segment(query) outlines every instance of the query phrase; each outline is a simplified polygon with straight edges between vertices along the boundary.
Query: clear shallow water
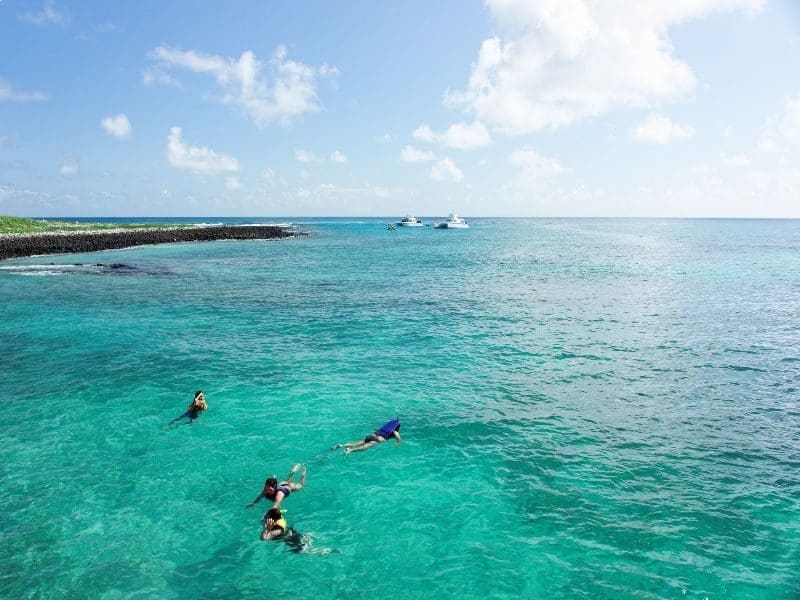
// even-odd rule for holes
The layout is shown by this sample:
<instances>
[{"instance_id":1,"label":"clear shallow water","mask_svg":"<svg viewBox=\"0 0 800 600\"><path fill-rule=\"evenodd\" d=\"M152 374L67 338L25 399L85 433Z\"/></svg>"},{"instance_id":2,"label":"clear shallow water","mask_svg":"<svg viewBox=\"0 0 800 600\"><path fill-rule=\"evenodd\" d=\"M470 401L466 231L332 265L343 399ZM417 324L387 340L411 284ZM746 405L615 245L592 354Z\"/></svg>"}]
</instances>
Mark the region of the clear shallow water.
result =
<instances>
[{"instance_id":1,"label":"clear shallow water","mask_svg":"<svg viewBox=\"0 0 800 600\"><path fill-rule=\"evenodd\" d=\"M316 236L286 241L179 244L79 255L0 262L0 523L0 597L341 597L586 598L794 598L800 595L800 326L800 221L564 220L475 220L467 231L385 230L387 219L297 219ZM264 502L255 510L244 509L271 473L283 477L295 461L309 465L307 488L284 501L289 523L314 537L314 554L291 554L283 544L258 542ZM346 458L326 448L361 437L397 413L403 418L404 445L387 444ZM195 389L204 389L210 408L192 426L163 427L187 406Z\"/></svg>"}]
</instances>

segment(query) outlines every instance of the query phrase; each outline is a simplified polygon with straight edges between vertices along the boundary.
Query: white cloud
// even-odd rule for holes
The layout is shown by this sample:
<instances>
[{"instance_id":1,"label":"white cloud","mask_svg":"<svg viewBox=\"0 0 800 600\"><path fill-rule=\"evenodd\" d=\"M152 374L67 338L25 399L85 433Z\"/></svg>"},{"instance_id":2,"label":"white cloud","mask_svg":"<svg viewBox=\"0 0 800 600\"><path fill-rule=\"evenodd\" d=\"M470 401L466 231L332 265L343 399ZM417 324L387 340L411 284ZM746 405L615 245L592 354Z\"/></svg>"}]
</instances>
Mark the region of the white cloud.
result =
<instances>
[{"instance_id":1,"label":"white cloud","mask_svg":"<svg viewBox=\"0 0 800 600\"><path fill-rule=\"evenodd\" d=\"M13 214L16 212L31 215L32 208L36 207L44 212L39 214L54 214L53 210L57 208L64 208L61 203L56 207L52 196L48 193L27 189L16 188L0 184L0 207L9 214Z\"/></svg>"},{"instance_id":2,"label":"white cloud","mask_svg":"<svg viewBox=\"0 0 800 600\"><path fill-rule=\"evenodd\" d=\"M224 172L235 172L239 170L239 164L237 159L231 156L217 153L206 147L189 146L183 141L181 127L173 126L167 139L166 157L169 163L176 168L189 170L197 174L205 174L212 175Z\"/></svg>"},{"instance_id":3,"label":"white cloud","mask_svg":"<svg viewBox=\"0 0 800 600\"><path fill-rule=\"evenodd\" d=\"M330 156L330 160L337 163L347 163L348 161L347 157L339 151L338 150L333 152Z\"/></svg>"},{"instance_id":4,"label":"white cloud","mask_svg":"<svg viewBox=\"0 0 800 600\"><path fill-rule=\"evenodd\" d=\"M431 179L439 181L461 182L463 179L463 173L450 158L444 158L432 166L430 173Z\"/></svg>"},{"instance_id":5,"label":"white cloud","mask_svg":"<svg viewBox=\"0 0 800 600\"><path fill-rule=\"evenodd\" d=\"M45 101L49 98L44 94L38 91L30 92L21 92L14 90L13 86L6 80L0 77L0 102L6 101L13 102L24 102Z\"/></svg>"},{"instance_id":6,"label":"white cloud","mask_svg":"<svg viewBox=\"0 0 800 600\"><path fill-rule=\"evenodd\" d=\"M800 187L800 169L795 165L778 165L721 171L717 169L710 169L701 174L670 182L666 185L638 190L626 210L632 216L650 216L654 214L661 216L696 217L756 217L798 218L797 191Z\"/></svg>"},{"instance_id":7,"label":"white cloud","mask_svg":"<svg viewBox=\"0 0 800 600\"><path fill-rule=\"evenodd\" d=\"M410 194L407 190L391 189L367 184L361 187L341 187L331 183L321 183L313 187L298 187L291 191L287 192L287 196L295 201L310 202L309 206L313 205L317 207L326 205L328 201L346 197L350 201L355 202L354 206L358 206L359 214L366 214L365 210L369 213L369 207L374 205L374 199L385 199L406 197Z\"/></svg>"},{"instance_id":8,"label":"white cloud","mask_svg":"<svg viewBox=\"0 0 800 600\"><path fill-rule=\"evenodd\" d=\"M463 108L502 133L517 135L566 126L592 116L627 107L645 107L681 98L695 89L696 79L689 66L674 55L669 36L670 27L694 18L701 18L713 12L742 10L753 15L763 7L765 0L653 0L643 3L622 3L617 0L536 0L486 0L501 35L483 41L465 90L445 93L445 104L455 108Z\"/></svg>"},{"instance_id":9,"label":"white cloud","mask_svg":"<svg viewBox=\"0 0 800 600\"><path fill-rule=\"evenodd\" d=\"M514 166L521 170L521 176L526 180L533 180L551 177L559 175L564 172L564 168L558 160L551 158L545 157L530 149L524 149L513 152L509 157L509 162Z\"/></svg>"},{"instance_id":10,"label":"white cloud","mask_svg":"<svg viewBox=\"0 0 800 600\"><path fill-rule=\"evenodd\" d=\"M112 33L120 31L121 29L120 27L109 21L93 25L92 28L95 32L100 33Z\"/></svg>"},{"instance_id":11,"label":"white cloud","mask_svg":"<svg viewBox=\"0 0 800 600\"><path fill-rule=\"evenodd\" d=\"M738 168L751 166L752 162L749 156L742 154L732 156L722 156L722 164L727 167Z\"/></svg>"},{"instance_id":12,"label":"white cloud","mask_svg":"<svg viewBox=\"0 0 800 600\"><path fill-rule=\"evenodd\" d=\"M66 159L61 165L59 170L60 174L66 177L69 177L77 175L79 169L78 165L77 160L73 159Z\"/></svg>"},{"instance_id":13,"label":"white cloud","mask_svg":"<svg viewBox=\"0 0 800 600\"><path fill-rule=\"evenodd\" d=\"M489 145L491 142L491 137L485 126L480 121L476 121L470 124L464 123L458 123L450 126L446 132L437 138L445 146L462 150L468 150Z\"/></svg>"},{"instance_id":14,"label":"white cloud","mask_svg":"<svg viewBox=\"0 0 800 600\"><path fill-rule=\"evenodd\" d=\"M274 186L279 184L285 187L288 185L288 182L284 176L280 176L271 168L266 168L262 174L263 178L269 186Z\"/></svg>"},{"instance_id":15,"label":"white cloud","mask_svg":"<svg viewBox=\"0 0 800 600\"><path fill-rule=\"evenodd\" d=\"M800 147L800 94L795 94L784 99L780 112L775 116L769 119L759 144L759 150L764 153L773 154L783 152L793 148Z\"/></svg>"},{"instance_id":16,"label":"white cloud","mask_svg":"<svg viewBox=\"0 0 800 600\"><path fill-rule=\"evenodd\" d=\"M313 67L287 58L287 49L280 45L270 58L266 68L251 50L246 51L237 59L205 54L194 51L184 51L162 45L151 51L149 57L164 68L180 68L194 72L212 75L223 92L220 99L223 103L241 107L259 126L275 121L286 123L305 113L320 110L317 95L317 78L322 77L336 77L339 70L330 66Z\"/></svg>"},{"instance_id":17,"label":"white cloud","mask_svg":"<svg viewBox=\"0 0 800 600\"><path fill-rule=\"evenodd\" d=\"M646 120L638 125L633 131L634 137L640 141L650 143L664 144L676 139L690 138L694 136L695 130L691 127L680 125L672 121L666 116L659 114L654 114L649 116Z\"/></svg>"},{"instance_id":18,"label":"white cloud","mask_svg":"<svg viewBox=\"0 0 800 600\"><path fill-rule=\"evenodd\" d=\"M71 20L71 16L67 10L59 10L56 6L54 0L46 0L40 12L31 12L29 11L19 15L19 19L24 22L41 26L52 25L67 25Z\"/></svg>"},{"instance_id":19,"label":"white cloud","mask_svg":"<svg viewBox=\"0 0 800 600\"><path fill-rule=\"evenodd\" d=\"M425 142L435 142L435 136L432 130L427 124L423 124L416 129L412 132L412 138Z\"/></svg>"},{"instance_id":20,"label":"white cloud","mask_svg":"<svg viewBox=\"0 0 800 600\"><path fill-rule=\"evenodd\" d=\"M786 99L784 103L783 113L781 117L779 127L784 137L793 142L800 142L800 94Z\"/></svg>"},{"instance_id":21,"label":"white cloud","mask_svg":"<svg viewBox=\"0 0 800 600\"><path fill-rule=\"evenodd\" d=\"M236 190L241 189L242 185L236 176L230 176L226 178L225 183L226 188L230 190Z\"/></svg>"},{"instance_id":22,"label":"white cloud","mask_svg":"<svg viewBox=\"0 0 800 600\"><path fill-rule=\"evenodd\" d=\"M426 124L421 125L412 132L412 138L425 142L432 143L436 142L446 147L464 150L469 150L491 144L491 137L485 126L479 120L472 123L459 123L452 125L443 133L436 133Z\"/></svg>"},{"instance_id":23,"label":"white cloud","mask_svg":"<svg viewBox=\"0 0 800 600\"><path fill-rule=\"evenodd\" d=\"M392 140L392 136L388 133L386 133L381 136L377 136L372 139L377 143L383 144L387 144L391 142Z\"/></svg>"},{"instance_id":24,"label":"white cloud","mask_svg":"<svg viewBox=\"0 0 800 600\"><path fill-rule=\"evenodd\" d=\"M777 153L779 149L778 145L775 140L768 136L764 136L760 141L758 145L758 150L763 153L768 154L772 154Z\"/></svg>"},{"instance_id":25,"label":"white cloud","mask_svg":"<svg viewBox=\"0 0 800 600\"><path fill-rule=\"evenodd\" d=\"M123 112L115 116L108 116L101 120L101 126L107 134L120 139L126 139L130 137L132 128L130 123L127 117Z\"/></svg>"},{"instance_id":26,"label":"white cloud","mask_svg":"<svg viewBox=\"0 0 800 600\"><path fill-rule=\"evenodd\" d=\"M516 174L499 188L499 198L505 198L507 206L503 209L498 204L496 208L502 211L513 210L514 205L524 214L530 214L532 204L553 203L563 201L567 198L574 198L576 193L580 195L582 191L575 188L571 190L556 185L556 178L566 170L557 159L541 155L532 149L526 147L512 152L508 157L508 163L517 168Z\"/></svg>"},{"instance_id":27,"label":"white cloud","mask_svg":"<svg viewBox=\"0 0 800 600\"><path fill-rule=\"evenodd\" d=\"M435 154L431 151L419 149L413 146L407 145L401 152L401 160L405 162L418 162L435 160Z\"/></svg>"},{"instance_id":28,"label":"white cloud","mask_svg":"<svg viewBox=\"0 0 800 600\"><path fill-rule=\"evenodd\" d=\"M308 163L317 161L317 157L312 151L302 150L295 150L295 157L298 162L304 163Z\"/></svg>"},{"instance_id":29,"label":"white cloud","mask_svg":"<svg viewBox=\"0 0 800 600\"><path fill-rule=\"evenodd\" d=\"M181 82L169 75L165 73L160 69L154 68L150 68L142 70L142 84L148 87L153 86L157 84L169 87L174 87L178 88L182 87Z\"/></svg>"}]
</instances>

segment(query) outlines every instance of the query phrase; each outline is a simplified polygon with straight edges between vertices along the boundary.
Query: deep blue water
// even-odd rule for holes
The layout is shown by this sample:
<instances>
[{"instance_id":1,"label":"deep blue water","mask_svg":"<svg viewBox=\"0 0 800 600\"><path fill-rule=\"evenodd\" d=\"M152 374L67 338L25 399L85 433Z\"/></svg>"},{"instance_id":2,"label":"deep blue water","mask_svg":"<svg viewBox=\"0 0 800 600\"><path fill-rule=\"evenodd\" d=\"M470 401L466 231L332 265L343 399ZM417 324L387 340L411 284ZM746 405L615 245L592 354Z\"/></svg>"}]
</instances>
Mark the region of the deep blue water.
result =
<instances>
[{"instance_id":1,"label":"deep blue water","mask_svg":"<svg viewBox=\"0 0 800 600\"><path fill-rule=\"evenodd\" d=\"M80 255L36 257L0 263L0 524L0 597L307 598L431 598L798 598L800 585L800 220L473 219L469 230L386 230L387 219L226 218L173 219L177 222L293 222L314 235L290 240L175 244ZM288 523L313 538L309 553L293 554L284 544L258 541L265 505L245 510L269 474L284 477L295 461L308 465L307 486L284 501ZM397 413L405 440L344 457L328 447L365 436ZM184 411L196 389L204 389L210 409L191 425L163 426Z\"/></svg>"}]
</instances>

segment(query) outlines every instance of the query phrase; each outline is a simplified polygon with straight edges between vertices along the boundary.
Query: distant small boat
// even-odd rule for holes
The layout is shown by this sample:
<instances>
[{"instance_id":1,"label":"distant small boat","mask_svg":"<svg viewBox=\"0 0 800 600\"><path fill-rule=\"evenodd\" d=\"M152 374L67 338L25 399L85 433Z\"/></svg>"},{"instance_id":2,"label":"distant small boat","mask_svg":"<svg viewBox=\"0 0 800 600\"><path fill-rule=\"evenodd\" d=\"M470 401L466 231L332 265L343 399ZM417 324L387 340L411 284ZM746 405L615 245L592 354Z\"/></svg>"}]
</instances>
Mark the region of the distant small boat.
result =
<instances>
[{"instance_id":1,"label":"distant small boat","mask_svg":"<svg viewBox=\"0 0 800 600\"><path fill-rule=\"evenodd\" d=\"M421 220L414 216L408 216L404 217L399 221L397 223L398 226L407 227L423 227L424 223Z\"/></svg>"},{"instance_id":2,"label":"distant small boat","mask_svg":"<svg viewBox=\"0 0 800 600\"><path fill-rule=\"evenodd\" d=\"M447 220L436 224L434 228L439 229L466 228L470 227L469 226L466 220L460 217L455 213L450 213Z\"/></svg>"}]
</instances>

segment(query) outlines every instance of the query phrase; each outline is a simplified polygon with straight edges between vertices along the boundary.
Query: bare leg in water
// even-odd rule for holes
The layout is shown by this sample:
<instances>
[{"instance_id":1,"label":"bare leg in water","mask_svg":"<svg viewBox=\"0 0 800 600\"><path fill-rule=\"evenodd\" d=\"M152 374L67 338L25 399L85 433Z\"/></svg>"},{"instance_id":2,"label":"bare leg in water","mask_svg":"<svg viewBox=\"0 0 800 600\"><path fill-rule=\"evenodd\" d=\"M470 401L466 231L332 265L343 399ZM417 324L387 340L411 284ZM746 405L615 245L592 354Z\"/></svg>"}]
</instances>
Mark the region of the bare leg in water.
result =
<instances>
[{"instance_id":1,"label":"bare leg in water","mask_svg":"<svg viewBox=\"0 0 800 600\"><path fill-rule=\"evenodd\" d=\"M192 424L194 420L198 418L200 412L188 410L183 414L169 422L167 426L171 425L186 418L189 421L188 424Z\"/></svg>"}]
</instances>

